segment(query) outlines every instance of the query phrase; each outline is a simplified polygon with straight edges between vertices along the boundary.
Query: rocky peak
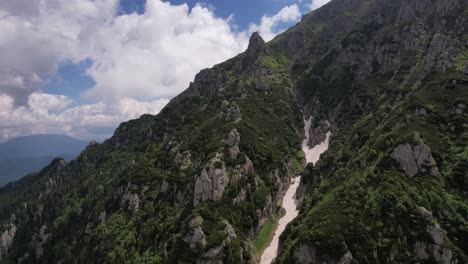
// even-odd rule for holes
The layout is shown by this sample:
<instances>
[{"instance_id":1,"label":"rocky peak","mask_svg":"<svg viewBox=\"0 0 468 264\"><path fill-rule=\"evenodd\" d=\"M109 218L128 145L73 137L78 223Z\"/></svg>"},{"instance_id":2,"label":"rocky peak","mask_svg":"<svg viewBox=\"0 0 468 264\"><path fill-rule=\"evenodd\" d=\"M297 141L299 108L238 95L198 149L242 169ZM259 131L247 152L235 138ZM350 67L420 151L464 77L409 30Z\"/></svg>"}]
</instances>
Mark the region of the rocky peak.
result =
<instances>
[{"instance_id":1,"label":"rocky peak","mask_svg":"<svg viewBox=\"0 0 468 264\"><path fill-rule=\"evenodd\" d=\"M245 53L245 56L243 60L243 67L244 69L248 67L251 64L259 57L262 55L267 53L267 49L266 44L262 37L260 36L258 32L254 32L250 38L248 48Z\"/></svg>"}]
</instances>

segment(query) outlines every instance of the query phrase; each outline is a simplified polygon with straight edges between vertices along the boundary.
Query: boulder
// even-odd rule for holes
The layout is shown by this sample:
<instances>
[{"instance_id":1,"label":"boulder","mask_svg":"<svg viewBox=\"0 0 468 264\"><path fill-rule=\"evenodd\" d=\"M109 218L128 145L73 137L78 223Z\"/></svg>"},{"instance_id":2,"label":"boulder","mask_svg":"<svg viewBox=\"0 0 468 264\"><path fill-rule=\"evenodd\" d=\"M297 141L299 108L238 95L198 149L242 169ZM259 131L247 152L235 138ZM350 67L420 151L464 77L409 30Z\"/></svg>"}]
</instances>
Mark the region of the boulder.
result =
<instances>
[{"instance_id":1,"label":"boulder","mask_svg":"<svg viewBox=\"0 0 468 264\"><path fill-rule=\"evenodd\" d=\"M416 144L412 144L408 143L398 145L394 150L390 157L394 158L400 165L400 168L404 171L407 176L413 177L419 174L428 174L432 176L437 176L440 174L436 163L432 156L431 150L422 140L419 135L415 135Z\"/></svg>"}]
</instances>

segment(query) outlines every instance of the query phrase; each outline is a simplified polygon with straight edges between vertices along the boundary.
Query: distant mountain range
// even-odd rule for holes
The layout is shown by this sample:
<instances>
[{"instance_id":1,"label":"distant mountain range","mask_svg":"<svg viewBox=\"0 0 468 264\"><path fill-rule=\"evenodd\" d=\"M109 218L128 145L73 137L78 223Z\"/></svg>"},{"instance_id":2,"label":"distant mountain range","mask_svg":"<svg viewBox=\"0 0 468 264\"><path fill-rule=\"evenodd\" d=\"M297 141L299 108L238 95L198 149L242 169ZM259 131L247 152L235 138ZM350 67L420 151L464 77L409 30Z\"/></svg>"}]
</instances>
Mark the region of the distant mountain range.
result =
<instances>
[{"instance_id":1,"label":"distant mountain range","mask_svg":"<svg viewBox=\"0 0 468 264\"><path fill-rule=\"evenodd\" d=\"M16 138L0 144L0 187L12 181L17 180L29 173L37 172L47 165L56 157L60 157L66 160L70 160L77 156L86 146L87 142L78 140L65 135L55 134L43 134L39 135L34 135Z\"/></svg>"}]
</instances>

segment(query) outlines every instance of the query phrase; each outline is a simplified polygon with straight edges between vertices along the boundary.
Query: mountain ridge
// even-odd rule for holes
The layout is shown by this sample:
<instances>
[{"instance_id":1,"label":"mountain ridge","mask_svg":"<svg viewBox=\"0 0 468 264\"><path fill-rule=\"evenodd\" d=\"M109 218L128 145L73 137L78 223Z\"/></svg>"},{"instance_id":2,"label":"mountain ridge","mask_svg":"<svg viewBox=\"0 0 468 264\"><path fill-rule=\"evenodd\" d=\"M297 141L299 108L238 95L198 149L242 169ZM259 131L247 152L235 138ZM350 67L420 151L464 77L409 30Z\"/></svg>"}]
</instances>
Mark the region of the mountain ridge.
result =
<instances>
[{"instance_id":1,"label":"mountain ridge","mask_svg":"<svg viewBox=\"0 0 468 264\"><path fill-rule=\"evenodd\" d=\"M54 158L61 157L68 161L74 158L85 148L88 143L84 141L80 141L62 134L39 134L15 138L0 144L0 187L12 181L17 180L26 175L38 171L51 162Z\"/></svg>"},{"instance_id":2,"label":"mountain ridge","mask_svg":"<svg viewBox=\"0 0 468 264\"><path fill-rule=\"evenodd\" d=\"M304 17L300 23L266 44L254 33L247 51L225 62L201 71L185 91L174 99L156 116L147 115L120 125L113 136L102 144L91 144L70 164L58 159L39 173L8 188L0 189L0 223L3 227L0 254L2 261L33 263L185 263L258 263L260 251L252 244L267 221L281 214L279 203L293 175L302 174L299 196L301 201L299 215L280 236L280 253L275 263L462 263L467 261L467 162L467 140L468 66L463 59L468 49L467 1L458 0L394 1L372 0L335 0ZM305 165L301 145L303 130L303 115L312 122L309 146L313 148L328 131L333 131L329 149L315 166Z\"/></svg>"}]
</instances>

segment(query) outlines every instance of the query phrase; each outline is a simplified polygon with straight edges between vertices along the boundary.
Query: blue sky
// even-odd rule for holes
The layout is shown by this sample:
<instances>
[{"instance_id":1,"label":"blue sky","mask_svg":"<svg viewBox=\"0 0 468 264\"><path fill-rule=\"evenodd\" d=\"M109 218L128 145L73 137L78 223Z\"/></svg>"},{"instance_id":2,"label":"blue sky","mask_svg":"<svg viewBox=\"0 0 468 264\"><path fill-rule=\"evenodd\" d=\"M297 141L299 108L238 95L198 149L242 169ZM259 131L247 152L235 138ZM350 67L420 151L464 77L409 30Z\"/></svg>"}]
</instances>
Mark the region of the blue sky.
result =
<instances>
[{"instance_id":1,"label":"blue sky","mask_svg":"<svg viewBox=\"0 0 468 264\"><path fill-rule=\"evenodd\" d=\"M18 136L49 133L60 133L87 140L96 139L101 140L110 136L114 128L124 121L137 118L143 114L157 114L170 99L184 90L200 70L211 67L237 55L246 49L250 35L256 31L267 41L299 21L302 15L324 4L330 0L206 0L202 2L195 0L120 0L43 0L39 1L17 0L13 1L0 1L0 40L0 113L0 142Z\"/></svg>"}]
</instances>

